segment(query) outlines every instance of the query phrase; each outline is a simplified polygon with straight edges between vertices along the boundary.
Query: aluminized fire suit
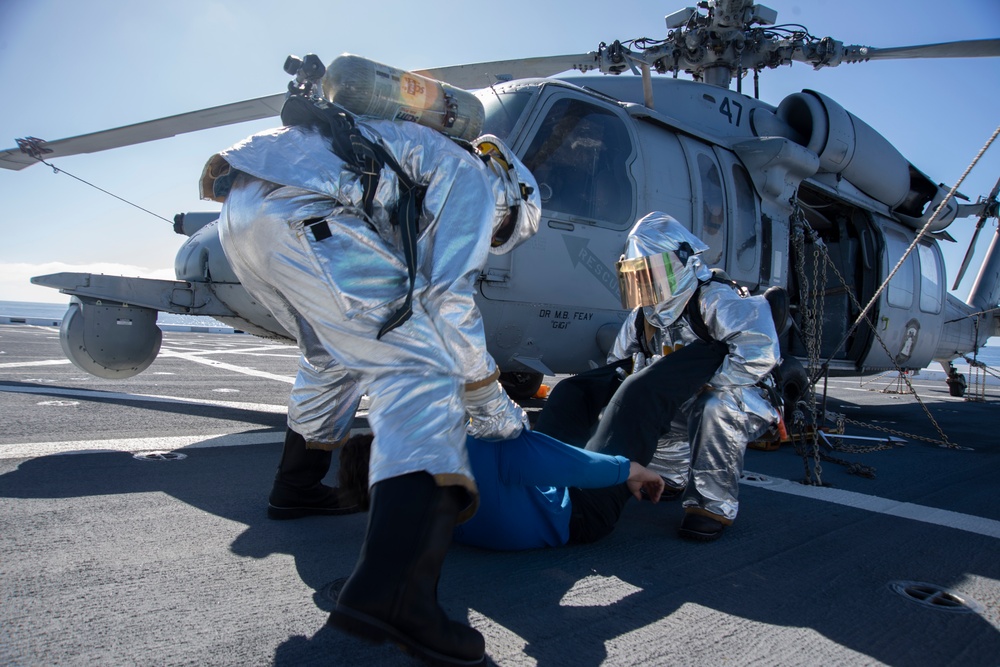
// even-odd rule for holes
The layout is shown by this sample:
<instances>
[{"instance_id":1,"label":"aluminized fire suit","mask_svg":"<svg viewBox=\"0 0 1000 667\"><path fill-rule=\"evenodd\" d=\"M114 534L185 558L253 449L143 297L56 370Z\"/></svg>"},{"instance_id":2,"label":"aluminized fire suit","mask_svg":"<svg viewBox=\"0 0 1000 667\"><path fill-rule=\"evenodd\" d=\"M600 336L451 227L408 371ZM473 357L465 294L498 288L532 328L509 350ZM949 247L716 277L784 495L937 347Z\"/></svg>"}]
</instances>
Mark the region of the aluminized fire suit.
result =
<instances>
[{"instance_id":1,"label":"aluminized fire suit","mask_svg":"<svg viewBox=\"0 0 1000 667\"><path fill-rule=\"evenodd\" d=\"M684 312L688 302L698 288L698 307L711 338L728 345L728 354L705 388L681 407L687 418L687 443L674 441L665 453L657 456L670 467L669 480L679 486L687 485L683 497L683 507L702 510L731 522L738 513L738 487L747 443L779 419L779 414L763 388L757 386L780 360L779 345L769 305L762 296L743 297L728 284L708 281L712 273L694 253L686 263L692 275L681 277L681 284L672 297L654 306L642 306L643 318L649 325L644 333L636 331L636 310L626 319L608 356L608 364L633 357L635 373L660 355L699 339ZM689 241L696 253L705 245L665 214L651 214L635 225L629 236L625 258L653 255L676 247L678 242ZM640 344L640 335L645 336L648 348Z\"/></svg>"},{"instance_id":2,"label":"aluminized fire suit","mask_svg":"<svg viewBox=\"0 0 1000 667\"><path fill-rule=\"evenodd\" d=\"M371 456L370 484L418 471L430 472L440 485L459 485L478 496L465 449L468 414L473 418L468 432L479 437L513 438L526 422L524 411L507 397L497 381L498 369L486 349L482 319L473 300L475 282L491 249L491 237L508 210L509 184L484 160L437 132L414 123L364 119L356 124L368 138L379 141L414 182L427 188L422 200L412 318L377 339L378 331L403 300L408 284L406 263L389 216L398 199L398 178L391 168L382 169L371 218L364 214L360 181L329 148L329 141L313 130L287 126L257 134L215 156L206 169L207 174L239 170L221 212L220 233L223 248L241 282L297 340L302 356L289 404L288 425L311 443L336 443L346 436L363 392L371 398L368 420L376 437ZM533 197L522 202L528 213L502 251L508 250L538 229L537 185Z\"/></svg>"}]
</instances>

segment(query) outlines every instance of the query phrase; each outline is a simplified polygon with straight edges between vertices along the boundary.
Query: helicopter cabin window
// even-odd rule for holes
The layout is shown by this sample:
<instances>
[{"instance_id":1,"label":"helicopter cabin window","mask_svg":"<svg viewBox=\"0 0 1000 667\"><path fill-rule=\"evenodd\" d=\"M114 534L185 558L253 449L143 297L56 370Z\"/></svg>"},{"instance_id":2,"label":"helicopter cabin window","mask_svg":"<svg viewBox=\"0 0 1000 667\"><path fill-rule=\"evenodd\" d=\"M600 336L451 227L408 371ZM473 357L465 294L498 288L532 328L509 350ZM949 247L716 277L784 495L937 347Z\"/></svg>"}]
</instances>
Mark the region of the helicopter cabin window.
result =
<instances>
[{"instance_id":1,"label":"helicopter cabin window","mask_svg":"<svg viewBox=\"0 0 1000 667\"><path fill-rule=\"evenodd\" d=\"M942 273L938 256L934 251L933 247L921 243L917 248L921 266L920 274L921 278L920 299L920 310L929 313L939 313L942 308L942 298L943 292Z\"/></svg>"},{"instance_id":2,"label":"helicopter cabin window","mask_svg":"<svg viewBox=\"0 0 1000 667\"><path fill-rule=\"evenodd\" d=\"M632 223L632 183L628 171L628 161L632 152L630 137L622 119L608 109L577 99L561 98L550 107L522 160L537 178L543 209L548 213L559 213L569 216L595 220L602 226L623 229Z\"/></svg>"},{"instance_id":3,"label":"helicopter cabin window","mask_svg":"<svg viewBox=\"0 0 1000 667\"><path fill-rule=\"evenodd\" d=\"M502 140L506 141L534 93L529 90L511 91L497 90L492 88L477 95L483 105L485 114L483 134L493 134Z\"/></svg>"},{"instance_id":4,"label":"helicopter cabin window","mask_svg":"<svg viewBox=\"0 0 1000 667\"><path fill-rule=\"evenodd\" d=\"M736 196L736 217L733 231L735 254L735 266L743 273L749 273L754 271L757 265L758 247L757 217L754 193L749 177L745 169L739 165L734 164L732 170Z\"/></svg>"},{"instance_id":5,"label":"helicopter cabin window","mask_svg":"<svg viewBox=\"0 0 1000 667\"><path fill-rule=\"evenodd\" d=\"M724 208L724 194L718 164L712 157L705 153L698 153L697 162L702 194L702 216L699 236L710 248L702 255L707 266L722 267L725 250Z\"/></svg>"},{"instance_id":6,"label":"helicopter cabin window","mask_svg":"<svg viewBox=\"0 0 1000 667\"><path fill-rule=\"evenodd\" d=\"M909 309L913 303L914 277L914 257L912 253L902 265L889 282L887 293L887 299L890 306ZM898 260L892 259L903 256L909 245L906 240L899 232L886 228L885 233L887 255L892 261L888 266L893 267Z\"/></svg>"}]
</instances>

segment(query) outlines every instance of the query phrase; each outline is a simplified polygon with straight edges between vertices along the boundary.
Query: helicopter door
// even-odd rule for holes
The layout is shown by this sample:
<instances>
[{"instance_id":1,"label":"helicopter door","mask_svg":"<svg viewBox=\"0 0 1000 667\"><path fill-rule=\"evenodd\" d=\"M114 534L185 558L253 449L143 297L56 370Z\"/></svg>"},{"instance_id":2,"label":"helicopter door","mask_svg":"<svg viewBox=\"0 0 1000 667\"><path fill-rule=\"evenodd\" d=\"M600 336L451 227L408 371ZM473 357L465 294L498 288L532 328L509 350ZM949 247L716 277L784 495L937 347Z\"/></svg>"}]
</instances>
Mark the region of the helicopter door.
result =
<instances>
[{"instance_id":1,"label":"helicopter door","mask_svg":"<svg viewBox=\"0 0 1000 667\"><path fill-rule=\"evenodd\" d=\"M902 368L923 368L932 361L943 320L945 293L943 263L940 250L936 245L921 242L894 274L882 296L877 328L892 358L887 357L881 346L873 345L864 363L865 370L892 368L894 362ZM887 272L893 269L912 242L915 233L886 221L884 231Z\"/></svg>"},{"instance_id":2,"label":"helicopter door","mask_svg":"<svg viewBox=\"0 0 1000 667\"><path fill-rule=\"evenodd\" d=\"M633 189L629 169L634 153L631 137L623 115L619 109L598 104L594 101L569 98L565 94L549 106L522 159L538 180L543 208L550 216L616 230L627 229L632 221Z\"/></svg>"},{"instance_id":3,"label":"helicopter door","mask_svg":"<svg viewBox=\"0 0 1000 667\"><path fill-rule=\"evenodd\" d=\"M545 350L544 367L563 372L585 371L587 358L603 363L610 341L598 342L597 331L610 324L615 332L623 316L615 267L634 217L636 190L630 167L636 156L633 129L624 112L614 105L559 86L547 86L541 91L538 110L517 137L510 142L537 180L543 208L538 233L509 255L490 255L481 285L480 309L489 330L498 331L490 342L491 352L501 367L505 367L504 355L531 368L534 341Z\"/></svg>"}]
</instances>

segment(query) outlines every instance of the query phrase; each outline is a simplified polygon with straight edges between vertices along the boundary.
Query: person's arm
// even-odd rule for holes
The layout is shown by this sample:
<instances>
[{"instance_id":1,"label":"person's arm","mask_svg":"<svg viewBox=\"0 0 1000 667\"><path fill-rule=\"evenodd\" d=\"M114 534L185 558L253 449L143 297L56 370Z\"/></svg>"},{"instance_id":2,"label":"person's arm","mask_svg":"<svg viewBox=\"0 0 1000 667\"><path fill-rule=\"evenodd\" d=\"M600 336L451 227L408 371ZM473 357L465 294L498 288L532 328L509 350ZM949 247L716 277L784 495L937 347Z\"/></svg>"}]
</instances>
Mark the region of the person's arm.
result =
<instances>
[{"instance_id":1,"label":"person's arm","mask_svg":"<svg viewBox=\"0 0 1000 667\"><path fill-rule=\"evenodd\" d=\"M475 448L488 447L501 483L512 486L538 486L599 488L627 482L630 472L629 460L623 457L600 454L569 445L539 432L526 430L516 438L500 442L488 441L469 437L467 444L470 454Z\"/></svg>"},{"instance_id":2,"label":"person's arm","mask_svg":"<svg viewBox=\"0 0 1000 667\"><path fill-rule=\"evenodd\" d=\"M385 147L414 181L425 188L421 212L421 231L418 247L419 270L428 283L421 297L427 314L440 334L441 345L458 364L467 383L480 382L496 373L496 364L487 352L483 321L474 300L476 282L488 257L495 209L492 190L484 167L479 159L437 131L412 123L369 121L370 126L378 132Z\"/></svg>"},{"instance_id":3,"label":"person's arm","mask_svg":"<svg viewBox=\"0 0 1000 667\"><path fill-rule=\"evenodd\" d=\"M470 451L476 447L492 447L500 480L504 484L516 486L543 486L589 488L600 488L627 483L630 490L637 498L641 498L641 490L645 489L650 499L658 500L664 487L663 478L639 464L620 456L611 456L574 447L538 432L525 431L519 438L499 443L485 442L470 438L468 444Z\"/></svg>"},{"instance_id":4,"label":"person's arm","mask_svg":"<svg viewBox=\"0 0 1000 667\"><path fill-rule=\"evenodd\" d=\"M635 352L642 352L642 347L639 341L639 336L645 334L637 331L636 323L639 309L632 310L619 330L615 340L607 357L608 364L631 358Z\"/></svg>"},{"instance_id":5,"label":"person's arm","mask_svg":"<svg viewBox=\"0 0 1000 667\"><path fill-rule=\"evenodd\" d=\"M713 285L711 289L702 289L700 305L705 323L714 339L724 342L728 347L728 354L720 367L709 383L712 387L737 386L751 386L763 379L780 360L779 343L769 306L763 297L752 297L742 298L726 285Z\"/></svg>"}]
</instances>

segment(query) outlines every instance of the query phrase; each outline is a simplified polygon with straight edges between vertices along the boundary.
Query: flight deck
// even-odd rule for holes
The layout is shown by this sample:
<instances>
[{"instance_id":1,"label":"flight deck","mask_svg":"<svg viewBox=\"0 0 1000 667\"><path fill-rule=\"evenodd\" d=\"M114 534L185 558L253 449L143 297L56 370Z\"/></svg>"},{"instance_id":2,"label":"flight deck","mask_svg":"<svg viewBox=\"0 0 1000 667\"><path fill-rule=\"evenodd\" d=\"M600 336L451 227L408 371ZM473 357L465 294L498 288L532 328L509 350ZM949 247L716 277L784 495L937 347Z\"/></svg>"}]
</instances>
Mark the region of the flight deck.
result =
<instances>
[{"instance_id":1,"label":"flight deck","mask_svg":"<svg viewBox=\"0 0 1000 667\"><path fill-rule=\"evenodd\" d=\"M951 397L940 372L924 371L912 378L917 396L892 376L830 379L826 410L841 417L846 434L870 439L841 441L850 451L798 453L793 446L747 453L739 519L718 542L688 543L675 535L683 512L678 503L630 503L612 535L592 545L503 554L453 544L441 576L440 600L452 618L465 620L484 634L491 665L997 665L1000 654L1000 435L997 428L1000 386L989 376L979 400ZM0 325L0 656L2 665L416 665L392 645L371 645L325 626L336 581L350 574L364 537L366 514L272 522L265 515L266 499L282 447L287 396L296 370L297 350L288 344L235 334L165 331L161 352L148 371L127 380L99 380L65 360L54 326ZM800 483L818 467L823 486ZM544 403L533 398L525 407L535 415ZM367 429L363 404L356 427Z\"/></svg>"}]
</instances>

